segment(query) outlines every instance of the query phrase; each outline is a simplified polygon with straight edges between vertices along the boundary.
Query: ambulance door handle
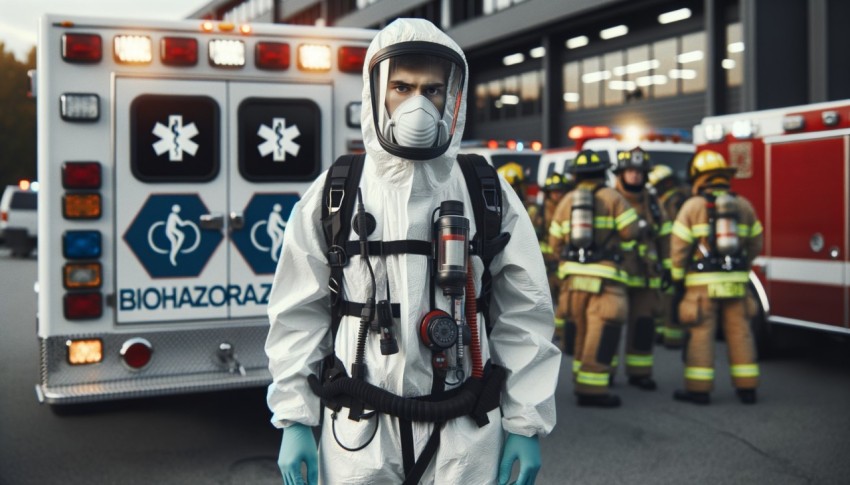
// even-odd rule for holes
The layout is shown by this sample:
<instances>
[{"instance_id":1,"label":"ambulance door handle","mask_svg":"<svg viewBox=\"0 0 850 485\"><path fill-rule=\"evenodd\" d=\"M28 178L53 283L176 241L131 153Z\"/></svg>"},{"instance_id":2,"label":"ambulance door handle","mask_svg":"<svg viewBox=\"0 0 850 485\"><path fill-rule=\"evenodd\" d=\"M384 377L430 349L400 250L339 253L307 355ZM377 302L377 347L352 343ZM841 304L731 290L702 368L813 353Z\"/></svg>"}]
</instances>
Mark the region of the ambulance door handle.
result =
<instances>
[{"instance_id":1,"label":"ambulance door handle","mask_svg":"<svg viewBox=\"0 0 850 485\"><path fill-rule=\"evenodd\" d=\"M200 216L200 228L207 230L221 230L224 226L224 216L221 214L204 214Z\"/></svg>"},{"instance_id":2,"label":"ambulance door handle","mask_svg":"<svg viewBox=\"0 0 850 485\"><path fill-rule=\"evenodd\" d=\"M244 226L244 218L241 213L231 212L229 215L229 227L231 231L237 230L241 230Z\"/></svg>"}]
</instances>

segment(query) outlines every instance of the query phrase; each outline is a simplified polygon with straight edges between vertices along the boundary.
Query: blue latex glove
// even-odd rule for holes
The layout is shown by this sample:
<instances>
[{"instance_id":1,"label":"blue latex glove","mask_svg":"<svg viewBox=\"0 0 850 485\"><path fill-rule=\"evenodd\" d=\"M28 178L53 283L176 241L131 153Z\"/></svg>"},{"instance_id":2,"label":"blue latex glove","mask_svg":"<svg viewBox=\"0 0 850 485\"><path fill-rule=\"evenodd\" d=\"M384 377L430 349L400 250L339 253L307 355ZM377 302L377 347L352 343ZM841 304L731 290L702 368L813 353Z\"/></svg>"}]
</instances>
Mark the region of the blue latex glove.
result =
<instances>
[{"instance_id":1,"label":"blue latex glove","mask_svg":"<svg viewBox=\"0 0 850 485\"><path fill-rule=\"evenodd\" d=\"M536 479L537 474L541 466L541 457L538 436L529 437L508 433L504 446L499 468L499 485L507 485L511 472L514 461L518 460L520 464L518 478L514 483L517 485L533 485Z\"/></svg>"},{"instance_id":2,"label":"blue latex glove","mask_svg":"<svg viewBox=\"0 0 850 485\"><path fill-rule=\"evenodd\" d=\"M285 485L298 485L305 484L302 474L302 463L306 463L307 469L308 485L318 485L318 454L316 442L310 427L300 424L294 424L284 429L278 463Z\"/></svg>"}]
</instances>

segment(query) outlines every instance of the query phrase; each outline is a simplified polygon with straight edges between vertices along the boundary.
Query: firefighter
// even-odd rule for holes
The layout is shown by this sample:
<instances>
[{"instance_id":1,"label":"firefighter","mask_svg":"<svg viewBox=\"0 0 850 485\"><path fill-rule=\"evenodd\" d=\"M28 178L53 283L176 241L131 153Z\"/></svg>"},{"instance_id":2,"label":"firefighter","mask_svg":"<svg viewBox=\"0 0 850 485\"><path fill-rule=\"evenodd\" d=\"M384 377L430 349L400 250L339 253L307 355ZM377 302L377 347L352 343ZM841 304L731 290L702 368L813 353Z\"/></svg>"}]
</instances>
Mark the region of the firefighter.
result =
<instances>
[{"instance_id":1,"label":"firefighter","mask_svg":"<svg viewBox=\"0 0 850 485\"><path fill-rule=\"evenodd\" d=\"M508 162L497 168L497 173L505 179L514 190L519 198L527 208L528 207L527 198L527 190L523 168L521 165L516 162Z\"/></svg>"},{"instance_id":2,"label":"firefighter","mask_svg":"<svg viewBox=\"0 0 850 485\"><path fill-rule=\"evenodd\" d=\"M621 260L621 244L633 240L638 234L637 213L619 193L605 185L608 165L595 153L586 149L578 155L568 170L574 175L577 187L564 197L556 209L550 227L549 243L554 253L562 256L563 261L558 271L564 280L559 294L556 317L568 322L565 328L565 345L572 341L574 356L573 364L575 392L579 406L618 407L621 402L619 397L608 392L612 360L617 352L622 328L627 316L628 302L624 277L618 266Z\"/></svg>"},{"instance_id":3,"label":"firefighter","mask_svg":"<svg viewBox=\"0 0 850 485\"><path fill-rule=\"evenodd\" d=\"M675 220L678 211L690 195L688 187L682 183L670 167L666 165L654 165L648 176L649 183L657 194L658 200L671 220ZM661 309L660 307L661 318L656 323L656 342L663 343L666 348L677 349L682 347L685 332L671 320L675 314L672 307L673 295L673 288L671 284L667 289L662 291L660 297Z\"/></svg>"},{"instance_id":4,"label":"firefighter","mask_svg":"<svg viewBox=\"0 0 850 485\"><path fill-rule=\"evenodd\" d=\"M660 309L660 290L670 284L669 235L672 225L659 201L646 187L646 176L650 169L649 155L639 147L628 151L619 152L614 171L617 176L616 188L637 212L641 229L639 237L624 249L625 260L623 267L628 279L629 313L627 324L625 358L628 383L644 390L655 390L657 386L652 376L655 321Z\"/></svg>"},{"instance_id":5,"label":"firefighter","mask_svg":"<svg viewBox=\"0 0 850 485\"><path fill-rule=\"evenodd\" d=\"M701 404L709 404L714 380L714 350L713 341L717 324L722 324L728 348L732 380L740 400L746 404L755 404L759 373L749 322L757 310L755 301L748 289L748 277L753 259L761 252L763 241L762 226L750 202L730 191L730 180L736 169L729 167L721 154L706 149L694 156L689 169L693 196L683 205L674 223L672 239L672 259L679 321L687 330L685 357L685 389L674 391L673 399Z\"/></svg>"},{"instance_id":6,"label":"firefighter","mask_svg":"<svg viewBox=\"0 0 850 485\"><path fill-rule=\"evenodd\" d=\"M541 189L544 195L542 207L537 205L529 206L528 213L537 232L541 250L546 267L553 303L557 301L561 281L557 273L559 255L553 252L548 240L548 228L551 223L555 210L565 194L574 188L575 176L570 173L561 174L555 173L546 178L545 182ZM562 345L563 339L564 319L555 318L555 341ZM571 353L573 349L568 349Z\"/></svg>"}]
</instances>

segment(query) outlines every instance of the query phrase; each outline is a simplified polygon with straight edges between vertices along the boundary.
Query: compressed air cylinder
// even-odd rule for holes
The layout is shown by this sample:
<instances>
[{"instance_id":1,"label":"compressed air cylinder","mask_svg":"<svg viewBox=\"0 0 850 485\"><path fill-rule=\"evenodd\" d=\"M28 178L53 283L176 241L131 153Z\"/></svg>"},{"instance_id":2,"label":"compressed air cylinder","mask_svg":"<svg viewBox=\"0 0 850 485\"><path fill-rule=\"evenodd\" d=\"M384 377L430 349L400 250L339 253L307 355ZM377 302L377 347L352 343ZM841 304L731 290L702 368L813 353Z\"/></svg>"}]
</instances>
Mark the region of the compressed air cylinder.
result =
<instances>
[{"instance_id":1,"label":"compressed air cylinder","mask_svg":"<svg viewBox=\"0 0 850 485\"><path fill-rule=\"evenodd\" d=\"M740 248L740 244L737 225L738 221L737 203L735 197L727 193L717 197L715 201L717 216L715 223L716 243L718 253L723 256L730 256L738 254Z\"/></svg>"},{"instance_id":2,"label":"compressed air cylinder","mask_svg":"<svg viewBox=\"0 0 850 485\"><path fill-rule=\"evenodd\" d=\"M584 189L576 189L572 195L572 203L570 227L570 242L572 246L581 249L586 249L590 248L593 242L593 219L594 215L593 206L593 195L591 191Z\"/></svg>"}]
</instances>

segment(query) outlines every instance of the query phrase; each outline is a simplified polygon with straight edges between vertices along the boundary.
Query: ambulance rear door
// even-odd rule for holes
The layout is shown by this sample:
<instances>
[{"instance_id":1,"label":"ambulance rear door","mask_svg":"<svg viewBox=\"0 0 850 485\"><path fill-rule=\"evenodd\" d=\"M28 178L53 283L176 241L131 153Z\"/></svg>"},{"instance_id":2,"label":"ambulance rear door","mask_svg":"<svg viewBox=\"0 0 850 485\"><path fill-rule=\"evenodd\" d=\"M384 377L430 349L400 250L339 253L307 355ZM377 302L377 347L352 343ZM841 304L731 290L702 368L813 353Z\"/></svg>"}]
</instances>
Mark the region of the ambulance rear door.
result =
<instances>
[{"instance_id":1,"label":"ambulance rear door","mask_svg":"<svg viewBox=\"0 0 850 485\"><path fill-rule=\"evenodd\" d=\"M331 86L326 84L302 84L235 82L230 84L228 106L230 123L237 131L229 148L231 162L227 172L230 183L229 199L230 277L229 282L232 294L230 309L232 317L266 317L267 298L280 254L287 222L294 205L316 177L332 163L332 143L321 143L331 140Z\"/></svg>"},{"instance_id":2,"label":"ambulance rear door","mask_svg":"<svg viewBox=\"0 0 850 485\"><path fill-rule=\"evenodd\" d=\"M330 164L331 150L320 142L331 139L331 86L327 84L297 84L231 81L117 78L115 83L116 155L116 306L118 323L209 321L241 318L253 322L266 320L266 305L289 214L306 187Z\"/></svg>"},{"instance_id":3,"label":"ambulance rear door","mask_svg":"<svg viewBox=\"0 0 850 485\"><path fill-rule=\"evenodd\" d=\"M812 324L846 328L848 323L848 192L848 148L850 144L850 130L832 131L828 136L816 133L779 136L765 139L767 163L767 213L766 229L770 260L767 275L772 320L782 323L807 325Z\"/></svg>"}]
</instances>

